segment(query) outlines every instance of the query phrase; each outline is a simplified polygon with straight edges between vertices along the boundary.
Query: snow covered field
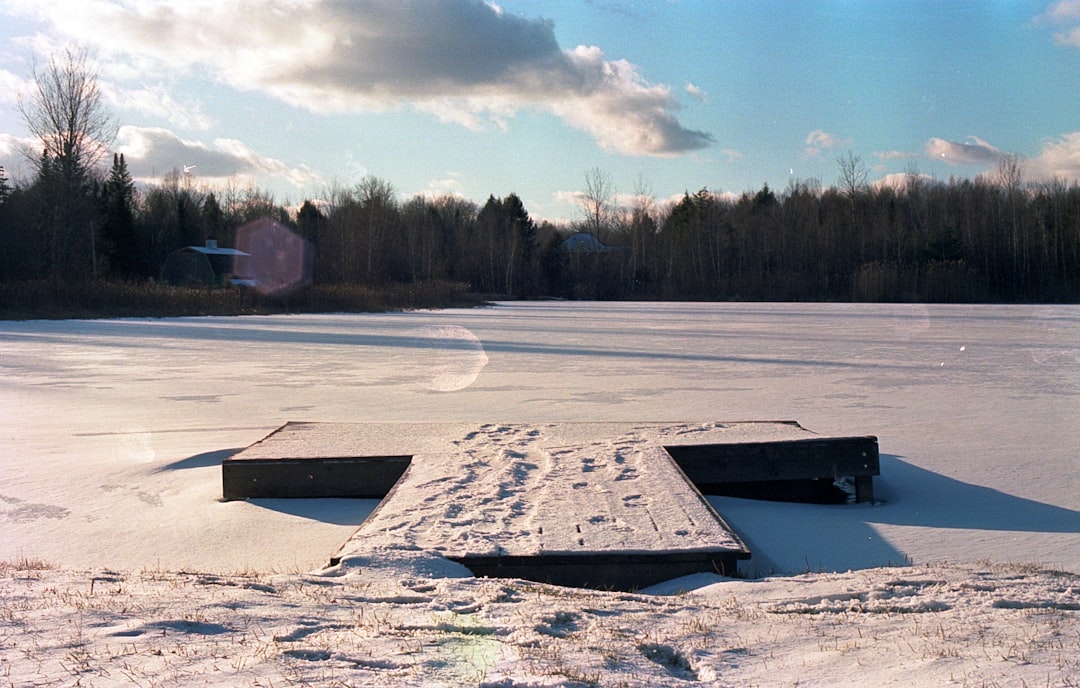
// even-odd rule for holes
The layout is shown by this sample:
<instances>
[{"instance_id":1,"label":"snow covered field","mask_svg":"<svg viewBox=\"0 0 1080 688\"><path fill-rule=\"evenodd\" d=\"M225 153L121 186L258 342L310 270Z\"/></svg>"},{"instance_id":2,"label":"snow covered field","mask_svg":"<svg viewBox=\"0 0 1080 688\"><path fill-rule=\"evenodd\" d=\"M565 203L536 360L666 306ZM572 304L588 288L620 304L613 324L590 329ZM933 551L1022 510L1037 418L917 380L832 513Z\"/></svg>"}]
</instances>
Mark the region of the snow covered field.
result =
<instances>
[{"instance_id":1,"label":"snow covered field","mask_svg":"<svg viewBox=\"0 0 1080 688\"><path fill-rule=\"evenodd\" d=\"M0 602L0 678L15 685L459 685L689 685L895 684L1080 685L1080 421L1080 307L754 304L614 304L504 303L487 309L368 315L0 323L0 561L4 561ZM287 421L712 421L792 418L820 434L877 434L883 454L874 505L821 506L710 498L754 553L742 570L762 580L722 581L704 575L647 592L697 591L677 596L611 594L465 577L459 568L418 552L316 573L375 506L372 500L220 500L220 460Z\"/></svg>"}]
</instances>

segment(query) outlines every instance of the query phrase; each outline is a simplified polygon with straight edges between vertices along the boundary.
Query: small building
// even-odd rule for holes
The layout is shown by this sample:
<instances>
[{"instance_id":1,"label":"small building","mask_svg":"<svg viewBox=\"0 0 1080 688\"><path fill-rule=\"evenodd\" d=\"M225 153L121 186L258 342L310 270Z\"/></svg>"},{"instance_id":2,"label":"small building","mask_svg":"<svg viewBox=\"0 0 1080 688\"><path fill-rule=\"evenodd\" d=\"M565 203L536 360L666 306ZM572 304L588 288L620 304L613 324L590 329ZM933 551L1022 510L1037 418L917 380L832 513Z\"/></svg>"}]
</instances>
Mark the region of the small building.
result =
<instances>
[{"instance_id":1,"label":"small building","mask_svg":"<svg viewBox=\"0 0 1080 688\"><path fill-rule=\"evenodd\" d=\"M627 251L629 249L624 246L614 246L605 244L598 239L593 234L586 232L580 232L571 235L561 244L561 248L568 253L618 253Z\"/></svg>"},{"instance_id":2,"label":"small building","mask_svg":"<svg viewBox=\"0 0 1080 688\"><path fill-rule=\"evenodd\" d=\"M168 255L161 273L161 279L171 285L180 286L198 285L203 286L219 286L246 282L242 277L234 277L234 260L239 257L246 257L251 255L239 249L219 247L215 239L208 239L204 246L186 246Z\"/></svg>"}]
</instances>

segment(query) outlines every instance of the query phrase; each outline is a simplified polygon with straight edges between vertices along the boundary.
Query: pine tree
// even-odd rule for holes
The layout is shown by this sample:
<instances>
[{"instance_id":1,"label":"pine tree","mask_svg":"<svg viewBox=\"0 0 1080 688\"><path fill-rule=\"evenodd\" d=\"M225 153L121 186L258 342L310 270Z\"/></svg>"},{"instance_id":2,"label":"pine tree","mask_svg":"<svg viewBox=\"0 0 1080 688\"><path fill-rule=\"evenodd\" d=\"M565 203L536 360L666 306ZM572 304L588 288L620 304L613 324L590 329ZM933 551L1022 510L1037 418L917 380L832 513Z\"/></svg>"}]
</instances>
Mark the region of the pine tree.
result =
<instances>
[{"instance_id":1,"label":"pine tree","mask_svg":"<svg viewBox=\"0 0 1080 688\"><path fill-rule=\"evenodd\" d=\"M533 221L526 210L522 201L514 192L503 198L501 208L506 220L510 235L509 239L512 246L509 271L507 278L507 291L519 297L535 296L538 285L538 264L536 260L536 229Z\"/></svg>"},{"instance_id":2,"label":"pine tree","mask_svg":"<svg viewBox=\"0 0 1080 688\"><path fill-rule=\"evenodd\" d=\"M4 167L0 164L0 205L5 204L11 195L12 189L9 183Z\"/></svg>"},{"instance_id":3,"label":"pine tree","mask_svg":"<svg viewBox=\"0 0 1080 688\"><path fill-rule=\"evenodd\" d=\"M201 211L207 238L215 239L228 245L232 243L233 237L226 235L227 226L225 214L215 194L211 191L203 201Z\"/></svg>"},{"instance_id":4,"label":"pine tree","mask_svg":"<svg viewBox=\"0 0 1080 688\"><path fill-rule=\"evenodd\" d=\"M114 273L120 277L129 278L137 274L140 261L133 211L135 187L131 176L127 168L123 154L114 154L112 167L103 188L103 216L102 237L105 243L104 252Z\"/></svg>"}]
</instances>

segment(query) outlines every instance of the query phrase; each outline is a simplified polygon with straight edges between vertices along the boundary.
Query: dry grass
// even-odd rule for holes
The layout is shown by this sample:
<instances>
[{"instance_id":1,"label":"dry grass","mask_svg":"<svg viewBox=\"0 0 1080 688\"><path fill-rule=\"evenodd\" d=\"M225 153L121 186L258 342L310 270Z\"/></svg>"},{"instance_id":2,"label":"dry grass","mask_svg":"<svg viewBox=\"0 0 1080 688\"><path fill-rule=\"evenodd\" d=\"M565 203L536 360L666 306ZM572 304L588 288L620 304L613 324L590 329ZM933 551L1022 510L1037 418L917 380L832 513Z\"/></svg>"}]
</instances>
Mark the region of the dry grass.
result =
<instances>
[{"instance_id":1,"label":"dry grass","mask_svg":"<svg viewBox=\"0 0 1080 688\"><path fill-rule=\"evenodd\" d=\"M156 282L137 283L100 280L76 284L54 283L44 281L0 282L0 319L13 320L118 317L164 317L290 313L303 312L368 312L478 305L481 301L467 292L467 284L438 280L409 283L390 283L377 287L361 285L313 285L286 296L267 296L245 287L178 287Z\"/></svg>"},{"instance_id":2,"label":"dry grass","mask_svg":"<svg viewBox=\"0 0 1080 688\"><path fill-rule=\"evenodd\" d=\"M0 561L0 575L6 575L10 573L20 573L52 570L58 567L50 562L41 559L23 556L13 561Z\"/></svg>"}]
</instances>

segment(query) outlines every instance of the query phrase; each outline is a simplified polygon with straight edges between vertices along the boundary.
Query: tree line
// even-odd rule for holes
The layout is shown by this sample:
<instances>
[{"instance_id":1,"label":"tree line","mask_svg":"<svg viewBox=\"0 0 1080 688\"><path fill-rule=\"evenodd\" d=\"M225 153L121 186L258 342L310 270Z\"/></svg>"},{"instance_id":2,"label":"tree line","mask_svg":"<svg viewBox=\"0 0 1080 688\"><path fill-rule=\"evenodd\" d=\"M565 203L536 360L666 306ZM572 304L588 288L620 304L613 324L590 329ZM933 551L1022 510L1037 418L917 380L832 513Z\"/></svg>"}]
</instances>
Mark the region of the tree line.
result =
<instances>
[{"instance_id":1,"label":"tree line","mask_svg":"<svg viewBox=\"0 0 1080 688\"><path fill-rule=\"evenodd\" d=\"M0 167L0 282L39 281L73 284L104 280L145 283L158 279L169 253L213 239L230 247L240 226L268 216L304 237L314 249L312 284L378 288L438 279L463 284L474 293L520 298L928 301L1076 301L1080 296L1080 185L1059 180L1027 184L1021 158L1004 155L994 171L973 179L931 180L911 169L900 186L868 186L866 168L853 152L837 159L838 180L827 188L818 180L794 179L780 192L767 186L734 197L702 189L671 203L657 204L644 189L620 202L608 175L596 169L585 173L581 220L561 226L533 220L516 192L478 204L457 196L401 198L390 183L372 175L351 186L336 185L292 210L258 187L204 189L193 176L176 170L154 185L136 186L122 154L107 154L108 118L103 116L94 73L84 53L68 50L35 77L39 92L19 105L30 129L43 144L30 180L11 181ZM593 241L567 242L569 235L588 232Z\"/></svg>"},{"instance_id":2,"label":"tree line","mask_svg":"<svg viewBox=\"0 0 1080 688\"><path fill-rule=\"evenodd\" d=\"M823 187L815 180L795 180L779 193L767 186L732 198L701 189L663 207L642 193L627 206L615 206L614 197L585 196L583 219L567 226L533 221L519 195L491 196L481 205L456 196L400 198L390 183L371 175L353 186L339 186L291 211L256 188L201 189L190 176L175 172L158 184L137 189L121 155L114 155L107 176L88 175L73 185L58 162L46 158L32 182L13 184L0 172L0 280L84 281L90 279L155 280L170 252L211 239L229 247L239 226L269 216L307 239L315 250L313 281L317 284L357 284L371 287L436 279L463 282L476 293L524 298L932 301L1075 301L1080 293L1080 186L1057 181L1026 186L1007 163L994 175L937 182L909 174L903 187ZM568 235L588 231L597 242L567 244Z\"/></svg>"}]
</instances>

